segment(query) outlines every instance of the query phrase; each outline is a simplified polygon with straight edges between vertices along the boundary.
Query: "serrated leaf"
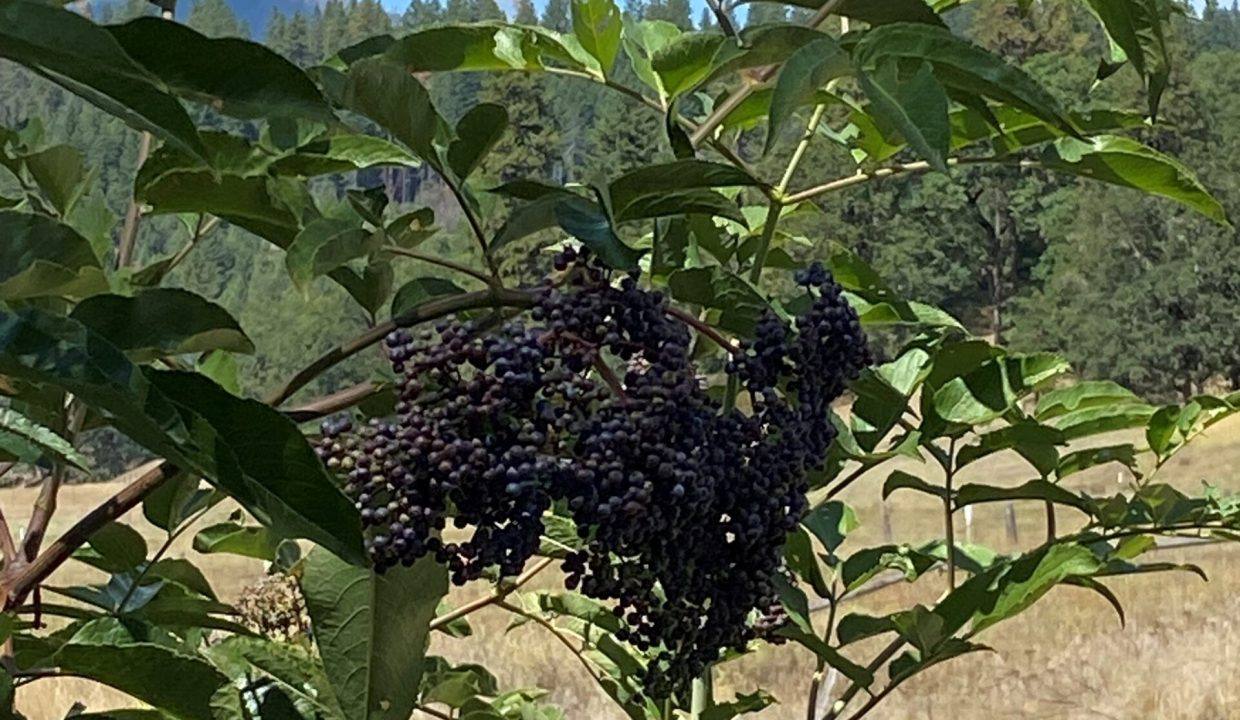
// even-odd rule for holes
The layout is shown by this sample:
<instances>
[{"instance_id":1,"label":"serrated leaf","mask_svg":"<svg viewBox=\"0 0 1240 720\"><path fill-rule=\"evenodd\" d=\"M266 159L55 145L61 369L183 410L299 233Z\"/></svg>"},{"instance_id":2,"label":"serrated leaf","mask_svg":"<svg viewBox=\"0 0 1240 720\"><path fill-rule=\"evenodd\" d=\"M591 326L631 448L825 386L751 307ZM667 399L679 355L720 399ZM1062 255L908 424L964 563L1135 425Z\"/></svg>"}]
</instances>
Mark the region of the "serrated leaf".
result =
<instances>
[{"instance_id":1,"label":"serrated leaf","mask_svg":"<svg viewBox=\"0 0 1240 720\"><path fill-rule=\"evenodd\" d=\"M1057 100L1033 78L1022 70L1006 62L1000 57L954 34L948 28L922 23L894 23L874 28L865 34L853 50L854 58L861 68L868 71L894 60L928 63L933 67L933 74L944 86L969 95L986 97L1025 111L1073 135L1078 133L1063 112Z\"/></svg>"},{"instance_id":2,"label":"serrated leaf","mask_svg":"<svg viewBox=\"0 0 1240 720\"><path fill-rule=\"evenodd\" d=\"M341 492L294 423L274 409L255 401L237 398L202 375L137 368L121 351L78 322L30 309L17 313L0 311L0 373L61 388L110 415L113 424L132 439L187 471L197 472L231 494L256 517L286 536L310 538L353 560L363 561L361 526L355 507Z\"/></svg>"},{"instance_id":3,"label":"serrated leaf","mask_svg":"<svg viewBox=\"0 0 1240 720\"><path fill-rule=\"evenodd\" d=\"M456 136L448 147L446 157L447 165L459 179L464 180L477 168L502 137L508 126L509 117L506 110L501 106L489 103L483 103L473 107L461 118L456 127Z\"/></svg>"},{"instance_id":4,"label":"serrated leaf","mask_svg":"<svg viewBox=\"0 0 1240 720\"><path fill-rule=\"evenodd\" d=\"M24 449L28 447L32 452L33 457L25 457L22 462L34 462L43 453L85 472L90 472L88 459L75 449L73 444L50 429L38 424L9 407L0 408L0 449L12 452L18 449L18 443Z\"/></svg>"},{"instance_id":5,"label":"serrated leaf","mask_svg":"<svg viewBox=\"0 0 1240 720\"><path fill-rule=\"evenodd\" d=\"M88 174L83 155L77 149L67 145L57 145L24 157L25 166L41 190L47 197L60 216L64 217L71 211L84 190Z\"/></svg>"},{"instance_id":6,"label":"serrated leaf","mask_svg":"<svg viewBox=\"0 0 1240 720\"><path fill-rule=\"evenodd\" d=\"M610 75L620 48L622 28L622 18L619 8L610 0L572 0L572 22L574 34L585 50L597 60L604 75Z\"/></svg>"},{"instance_id":7,"label":"serrated leaf","mask_svg":"<svg viewBox=\"0 0 1240 720\"><path fill-rule=\"evenodd\" d=\"M19 300L51 296L87 296L107 289L107 280L90 243L72 228L45 216L13 211L0 211L0 236L5 239L0 245L0 300Z\"/></svg>"},{"instance_id":8,"label":"serrated leaf","mask_svg":"<svg viewBox=\"0 0 1240 720\"><path fill-rule=\"evenodd\" d=\"M1083 141L1072 138L1061 139L1045 152L1040 162L1049 169L1073 174L1093 180L1140 190L1145 193L1169 198L1221 224L1231 226L1225 208L1200 182L1192 171L1173 158L1128 138L1113 136L1102 136Z\"/></svg>"},{"instance_id":9,"label":"serrated leaf","mask_svg":"<svg viewBox=\"0 0 1240 720\"><path fill-rule=\"evenodd\" d=\"M385 59L400 66L409 73L429 72L508 70L540 70L549 62L581 70L587 69L579 56L573 53L556 33L542 28L521 26L502 22L483 22L466 25L451 25L430 28L406 35L391 43L383 50Z\"/></svg>"},{"instance_id":10,"label":"serrated leaf","mask_svg":"<svg viewBox=\"0 0 1240 720\"><path fill-rule=\"evenodd\" d=\"M287 249L285 264L295 285L304 291L315 278L325 275L351 261L365 256L378 249L382 243L382 236L363 229L358 223L347 220L321 217L305 226Z\"/></svg>"},{"instance_id":11,"label":"serrated leaf","mask_svg":"<svg viewBox=\"0 0 1240 720\"><path fill-rule=\"evenodd\" d=\"M186 25L151 17L140 17L124 24L105 27L130 57L160 79L164 85L183 97L200 102L219 112L241 118L303 118L328 122L335 120L332 111L312 81L295 65L261 44L235 37L209 38Z\"/></svg>"},{"instance_id":12,"label":"serrated leaf","mask_svg":"<svg viewBox=\"0 0 1240 720\"><path fill-rule=\"evenodd\" d=\"M428 92L421 82L398 64L376 58L361 61L350 68L347 85L344 90L343 104L348 108L374 121L426 162L436 168L444 168L436 142L447 136L447 125L434 106Z\"/></svg>"},{"instance_id":13,"label":"serrated leaf","mask_svg":"<svg viewBox=\"0 0 1240 720\"><path fill-rule=\"evenodd\" d=\"M900 470L894 470L889 475L882 488L882 496L885 500L895 491L901 489L912 489L936 497L941 500L949 497L947 489L943 486L934 485L920 478Z\"/></svg>"},{"instance_id":14,"label":"serrated leaf","mask_svg":"<svg viewBox=\"0 0 1240 720\"><path fill-rule=\"evenodd\" d=\"M1057 447L1067 444L1060 430L1032 421L1023 421L1018 423L979 435L976 441L960 448L957 457L957 467L962 467L995 453L1006 450L1014 450L1023 457L1043 475L1048 475L1056 469L1059 459Z\"/></svg>"},{"instance_id":15,"label":"serrated leaf","mask_svg":"<svg viewBox=\"0 0 1240 720\"><path fill-rule=\"evenodd\" d=\"M108 30L75 13L43 3L26 0L0 0L0 56L24 65L138 129L148 131L190 153L204 158L204 150L193 123L176 98L168 93L162 80L131 58Z\"/></svg>"},{"instance_id":16,"label":"serrated leaf","mask_svg":"<svg viewBox=\"0 0 1240 720\"><path fill-rule=\"evenodd\" d=\"M130 526L113 521L106 524L93 533L87 542L102 558L111 572L121 572L131 570L146 561L147 545L141 534Z\"/></svg>"},{"instance_id":17,"label":"serrated leaf","mask_svg":"<svg viewBox=\"0 0 1240 720\"><path fill-rule=\"evenodd\" d=\"M833 553L843 542L851 532L859 527L860 523L851 507L840 501L832 500L815 507L801 519L801 524L815 536L829 553Z\"/></svg>"},{"instance_id":18,"label":"serrated leaf","mask_svg":"<svg viewBox=\"0 0 1240 720\"><path fill-rule=\"evenodd\" d=\"M825 36L800 48L791 54L779 73L773 93L769 101L769 124L763 153L769 153L796 110L815 98L819 90L832 80L850 74L853 69L850 57L831 37Z\"/></svg>"},{"instance_id":19,"label":"serrated leaf","mask_svg":"<svg viewBox=\"0 0 1240 720\"><path fill-rule=\"evenodd\" d=\"M672 192L691 190L705 190L716 188L754 186L760 184L758 180L733 166L701 160L689 159L646 166L620 176L609 184L608 191L612 209L617 218L623 217L630 206L645 198L659 197Z\"/></svg>"},{"instance_id":20,"label":"serrated leaf","mask_svg":"<svg viewBox=\"0 0 1240 720\"><path fill-rule=\"evenodd\" d=\"M890 126L924 159L941 172L947 172L946 160L950 144L950 124L948 118L948 99L945 89L936 78L929 63L923 62L911 76L902 77L900 63L886 62L872 71L859 73L858 80L870 101L872 115Z\"/></svg>"},{"instance_id":21,"label":"serrated leaf","mask_svg":"<svg viewBox=\"0 0 1240 720\"><path fill-rule=\"evenodd\" d=\"M129 297L108 294L94 296L79 303L70 316L87 326L119 348L141 359L152 359L159 356L206 352L220 350L248 354L255 352L255 346L237 322L224 308L192 292L171 288L153 288Z\"/></svg>"},{"instance_id":22,"label":"serrated leaf","mask_svg":"<svg viewBox=\"0 0 1240 720\"><path fill-rule=\"evenodd\" d=\"M318 548L305 559L301 584L326 672L341 707L349 720L403 720L412 713L423 669L430 622L447 587L447 570L430 558L423 558L410 568L395 567L378 576L370 569L349 565Z\"/></svg>"},{"instance_id":23,"label":"serrated leaf","mask_svg":"<svg viewBox=\"0 0 1240 720\"><path fill-rule=\"evenodd\" d=\"M1093 514L1094 506L1092 501L1046 480L1036 479L1014 487L999 487L981 484L966 484L960 487L956 495L956 507L962 507L980 503L1019 500L1041 500L1074 507L1088 514Z\"/></svg>"},{"instance_id":24,"label":"serrated leaf","mask_svg":"<svg viewBox=\"0 0 1240 720\"><path fill-rule=\"evenodd\" d=\"M391 313L393 317L401 316L418 305L435 298L464 293L464 289L452 281L434 277L424 277L411 280L400 288L393 297L391 305Z\"/></svg>"},{"instance_id":25,"label":"serrated leaf","mask_svg":"<svg viewBox=\"0 0 1240 720\"><path fill-rule=\"evenodd\" d=\"M275 557L277 549L282 539L263 526L243 526L236 523L227 522L212 525L199 531L194 537L193 547L196 552L207 554L224 553L239 555L269 561Z\"/></svg>"},{"instance_id":26,"label":"serrated leaf","mask_svg":"<svg viewBox=\"0 0 1240 720\"><path fill-rule=\"evenodd\" d=\"M417 157L388 140L358 133L335 133L312 141L297 148L296 152L273 161L271 167L273 171L281 175L309 178L322 175L348 172L386 166L415 168L422 164Z\"/></svg>"},{"instance_id":27,"label":"serrated leaf","mask_svg":"<svg viewBox=\"0 0 1240 720\"><path fill-rule=\"evenodd\" d=\"M285 537L301 537L313 540L355 563L362 560L361 531L355 508L331 478L294 423L275 410L259 402L233 396L201 375L190 373L149 373L153 386L182 406L182 416L199 434L208 428L218 444L215 455L204 463L219 484L261 521Z\"/></svg>"},{"instance_id":28,"label":"serrated leaf","mask_svg":"<svg viewBox=\"0 0 1240 720\"><path fill-rule=\"evenodd\" d=\"M212 720L211 699L215 692L228 683L228 679L200 657L183 650L136 638L119 620L109 618L88 622L75 632L55 653L54 662L62 671L108 685L161 709L182 720Z\"/></svg>"}]
</instances>

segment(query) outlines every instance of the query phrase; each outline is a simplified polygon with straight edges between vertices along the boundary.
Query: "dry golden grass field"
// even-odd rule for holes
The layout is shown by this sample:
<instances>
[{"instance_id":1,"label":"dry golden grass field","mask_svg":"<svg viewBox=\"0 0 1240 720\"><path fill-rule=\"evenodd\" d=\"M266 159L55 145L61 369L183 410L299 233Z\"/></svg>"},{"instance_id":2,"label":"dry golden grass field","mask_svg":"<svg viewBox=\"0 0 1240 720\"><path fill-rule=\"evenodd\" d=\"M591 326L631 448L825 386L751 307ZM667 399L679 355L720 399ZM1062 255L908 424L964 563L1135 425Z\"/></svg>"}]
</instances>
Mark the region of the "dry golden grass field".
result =
<instances>
[{"instance_id":1,"label":"dry golden grass field","mask_svg":"<svg viewBox=\"0 0 1240 720\"><path fill-rule=\"evenodd\" d=\"M1114 611L1096 595L1073 588L1059 588L1023 616L988 631L981 638L998 653L973 655L938 666L896 692L872 717L913 720L962 720L1004 718L1215 720L1240 717L1240 548L1218 545L1164 551L1159 559L1199 563L1212 580L1205 584L1190 574L1156 575L1113 582L1112 586L1127 608L1127 626L1121 629ZM533 625L505 634L508 619L502 610L487 610L473 616L474 637L458 641L437 637L433 651L454 659L483 661L509 687L536 685L552 690L551 698L573 720L623 719L566 650ZM784 645L721 667L715 684L718 698L762 686L780 701L759 715L764 720L802 718L812 660L807 653ZM1240 417L1217 426L1162 470L1159 477L1186 489L1198 489L1204 480L1240 492ZM125 696L78 680L40 680L18 691L18 707L32 720L60 720L76 701L95 711L134 705ZM889 505L896 540L916 542L940 533L941 508L914 493L896 493ZM915 585L898 584L857 599L848 609L880 614L916 602L932 602L942 588L942 575L931 574ZM227 556L198 558L224 600L234 599L262 573L257 563ZM877 490L884 476L881 470L848 492L864 524L844 549L883 541ZM116 490L115 483L67 487L53 536L74 518ZM997 457L969 468L960 479L1016 484L1029 478L1019 460ZM974 520L973 540L1001 548L1009 547L1000 505L979 508ZM1017 510L1021 544L1036 544L1044 531L1042 506L1030 504ZM1079 475L1072 485L1101 493L1118 482L1114 466ZM0 501L10 519L23 516L33 497L33 489L0 491ZM74 562L54 576L52 585L88 580L90 570ZM460 601L486 591L481 586L458 591ZM185 538L171 555L190 552ZM1059 525L1069 527L1073 519L1063 511ZM131 517L153 540L158 534ZM540 582L550 587L556 580L548 573Z\"/></svg>"}]
</instances>

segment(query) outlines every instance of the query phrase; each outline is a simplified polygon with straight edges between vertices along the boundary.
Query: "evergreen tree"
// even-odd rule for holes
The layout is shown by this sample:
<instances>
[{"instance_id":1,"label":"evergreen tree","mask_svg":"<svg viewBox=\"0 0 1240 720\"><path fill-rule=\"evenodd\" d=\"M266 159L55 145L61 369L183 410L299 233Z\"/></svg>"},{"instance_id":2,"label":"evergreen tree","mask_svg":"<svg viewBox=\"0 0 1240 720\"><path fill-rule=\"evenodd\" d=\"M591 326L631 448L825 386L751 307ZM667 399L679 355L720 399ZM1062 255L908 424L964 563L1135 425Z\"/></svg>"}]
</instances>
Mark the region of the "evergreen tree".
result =
<instances>
[{"instance_id":1,"label":"evergreen tree","mask_svg":"<svg viewBox=\"0 0 1240 720\"><path fill-rule=\"evenodd\" d=\"M537 13L531 0L519 0L515 14L514 21L519 24L534 25L538 23Z\"/></svg>"},{"instance_id":2,"label":"evergreen tree","mask_svg":"<svg viewBox=\"0 0 1240 720\"><path fill-rule=\"evenodd\" d=\"M299 66L308 67L319 60L316 51L319 42L311 25L311 20L303 12L297 12L289 19L286 30L287 46L285 53L286 57Z\"/></svg>"},{"instance_id":3,"label":"evergreen tree","mask_svg":"<svg viewBox=\"0 0 1240 720\"><path fill-rule=\"evenodd\" d=\"M267 22L264 45L288 58L290 52L290 21L278 7L273 7L272 12Z\"/></svg>"},{"instance_id":4,"label":"evergreen tree","mask_svg":"<svg viewBox=\"0 0 1240 720\"><path fill-rule=\"evenodd\" d=\"M495 0L470 0L471 12L471 21L506 20L507 16Z\"/></svg>"},{"instance_id":5,"label":"evergreen tree","mask_svg":"<svg viewBox=\"0 0 1240 720\"><path fill-rule=\"evenodd\" d=\"M700 14L698 26L698 29L702 31L708 31L716 27L716 22L713 13L707 8L703 8Z\"/></svg>"},{"instance_id":6,"label":"evergreen tree","mask_svg":"<svg viewBox=\"0 0 1240 720\"><path fill-rule=\"evenodd\" d=\"M347 36L349 20L346 8L342 0L327 0L322 9L322 17L318 25L318 36L321 42L319 55L323 58L332 56L341 49L349 44Z\"/></svg>"},{"instance_id":7,"label":"evergreen tree","mask_svg":"<svg viewBox=\"0 0 1240 720\"><path fill-rule=\"evenodd\" d=\"M443 21L443 10L437 0L412 0L401 19L401 28L408 30L415 30L438 23Z\"/></svg>"},{"instance_id":8,"label":"evergreen tree","mask_svg":"<svg viewBox=\"0 0 1240 720\"><path fill-rule=\"evenodd\" d=\"M392 28L391 17L383 7L379 0L355 0L347 8L346 36L348 45L354 44L372 36L390 32Z\"/></svg>"},{"instance_id":9,"label":"evergreen tree","mask_svg":"<svg viewBox=\"0 0 1240 720\"><path fill-rule=\"evenodd\" d=\"M682 30L687 31L693 29L690 0L653 0L644 7L643 19L660 20L670 22Z\"/></svg>"},{"instance_id":10,"label":"evergreen tree","mask_svg":"<svg viewBox=\"0 0 1240 720\"><path fill-rule=\"evenodd\" d=\"M492 152L484 166L484 172L504 182L524 178L554 181L556 173L562 175L562 169L556 168L558 134L553 122L554 112L548 101L542 78L533 74L512 72L491 74L483 82L480 100L497 104L505 108L509 117L509 130ZM531 0L519 0L516 14L517 22L525 22L536 16Z\"/></svg>"},{"instance_id":11,"label":"evergreen tree","mask_svg":"<svg viewBox=\"0 0 1240 720\"><path fill-rule=\"evenodd\" d=\"M473 16L474 9L472 0L446 0L446 5L444 9L443 20L448 23L455 23L470 22L477 19Z\"/></svg>"},{"instance_id":12,"label":"evergreen tree","mask_svg":"<svg viewBox=\"0 0 1240 720\"><path fill-rule=\"evenodd\" d=\"M644 106L638 106L614 92L599 98L587 140L588 151L584 158L584 177L589 181L602 183L622 173L647 163L661 154L670 154L666 147L663 119L659 114ZM625 64L625 72L632 73Z\"/></svg>"},{"instance_id":13,"label":"evergreen tree","mask_svg":"<svg viewBox=\"0 0 1240 720\"><path fill-rule=\"evenodd\" d=\"M225 0L198 0L193 5L188 16L186 24L204 34L213 37L249 37L249 29L244 22L239 19Z\"/></svg>"},{"instance_id":14,"label":"evergreen tree","mask_svg":"<svg viewBox=\"0 0 1240 720\"><path fill-rule=\"evenodd\" d=\"M788 22L788 10L785 6L774 3L759 2L750 5L746 22L746 26L756 26L775 23L783 23Z\"/></svg>"},{"instance_id":15,"label":"evergreen tree","mask_svg":"<svg viewBox=\"0 0 1240 720\"><path fill-rule=\"evenodd\" d=\"M569 0L547 0L542 19L542 25L562 33L570 32L572 28Z\"/></svg>"}]
</instances>

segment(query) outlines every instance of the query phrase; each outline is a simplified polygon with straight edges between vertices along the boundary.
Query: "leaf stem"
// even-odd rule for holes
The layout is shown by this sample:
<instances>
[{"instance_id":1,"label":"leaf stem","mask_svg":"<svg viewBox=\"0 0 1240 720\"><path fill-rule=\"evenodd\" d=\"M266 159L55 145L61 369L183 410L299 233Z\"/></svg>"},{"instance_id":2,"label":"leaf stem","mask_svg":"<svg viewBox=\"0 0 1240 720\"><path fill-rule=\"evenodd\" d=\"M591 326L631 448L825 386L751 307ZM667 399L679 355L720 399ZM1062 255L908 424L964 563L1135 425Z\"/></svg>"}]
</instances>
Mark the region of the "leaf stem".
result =
<instances>
[{"instance_id":1,"label":"leaf stem","mask_svg":"<svg viewBox=\"0 0 1240 720\"><path fill-rule=\"evenodd\" d=\"M219 217L213 216L206 220L205 214L200 214L197 226L193 235L187 244L182 247L173 255L164 271L165 276L185 260L193 249L197 247L204 238L220 224Z\"/></svg>"},{"instance_id":2,"label":"leaf stem","mask_svg":"<svg viewBox=\"0 0 1240 720\"><path fill-rule=\"evenodd\" d=\"M398 316L379 324L353 339L330 350L298 373L281 388L266 399L267 405L278 406L315 379L323 372L380 341L390 333L400 327L406 327L467 310L491 307L515 307L528 308L534 304L534 296L531 292L492 287L486 290L435 298L412 308Z\"/></svg>"},{"instance_id":3,"label":"leaf stem","mask_svg":"<svg viewBox=\"0 0 1240 720\"><path fill-rule=\"evenodd\" d=\"M116 262L116 269L128 267L132 262L142 216L141 206L136 197L132 197L128 205L117 249ZM141 169L149 156L153 140L152 133L144 131L140 135L137 158L137 168Z\"/></svg>"},{"instance_id":4,"label":"leaf stem","mask_svg":"<svg viewBox=\"0 0 1240 720\"><path fill-rule=\"evenodd\" d=\"M713 135L714 130L738 107L752 94L774 78L782 64L774 64L766 67L759 71L754 79L740 86L721 102L716 105L714 109L689 137L695 147ZM827 0L804 25L810 28L816 28L837 11L845 0Z\"/></svg>"},{"instance_id":5,"label":"leaf stem","mask_svg":"<svg viewBox=\"0 0 1240 720\"><path fill-rule=\"evenodd\" d=\"M161 560L174 542L198 520L211 510L214 505L207 505L192 516L186 519L180 526L170 533L149 561L145 563L138 575L134 580L117 606L117 614L123 614L129 600L148 574L151 568Z\"/></svg>"},{"instance_id":6,"label":"leaf stem","mask_svg":"<svg viewBox=\"0 0 1240 720\"><path fill-rule=\"evenodd\" d=\"M382 248L387 252L397 255L439 266L470 276L490 286L494 286L497 282L495 277L486 274L468 266L451 260L395 246L386 246Z\"/></svg>"},{"instance_id":7,"label":"leaf stem","mask_svg":"<svg viewBox=\"0 0 1240 720\"><path fill-rule=\"evenodd\" d=\"M862 463L847 476L838 482L827 493L824 500L829 500L833 498L843 491L868 471L876 467L884 461L882 460L876 460L872 461L859 461Z\"/></svg>"},{"instance_id":8,"label":"leaf stem","mask_svg":"<svg viewBox=\"0 0 1240 720\"><path fill-rule=\"evenodd\" d=\"M772 240L776 231L780 216L785 203L771 199L769 205L760 242L754 257L750 272L749 279L751 283L756 286L760 280L767 258Z\"/></svg>"},{"instance_id":9,"label":"leaf stem","mask_svg":"<svg viewBox=\"0 0 1240 720\"><path fill-rule=\"evenodd\" d=\"M946 547L946 562L949 593L956 588L956 564L955 553L956 547L954 521L953 482L956 469L956 437L950 438L944 469L945 473L945 494L943 499Z\"/></svg>"},{"instance_id":10,"label":"leaf stem","mask_svg":"<svg viewBox=\"0 0 1240 720\"><path fill-rule=\"evenodd\" d=\"M777 195L784 196L818 128L826 109L826 103L815 106L807 125L805 132L795 148L784 173L776 189Z\"/></svg>"},{"instance_id":11,"label":"leaf stem","mask_svg":"<svg viewBox=\"0 0 1240 720\"><path fill-rule=\"evenodd\" d=\"M806 720L818 720L818 707L822 684L825 678L826 662L824 658L818 657L815 673L811 679L806 711ZM829 644L831 635L834 629L838 606L842 599L839 590L839 582L837 578L832 584L832 593L829 599L828 620L823 635L823 640Z\"/></svg>"},{"instance_id":12,"label":"leaf stem","mask_svg":"<svg viewBox=\"0 0 1240 720\"><path fill-rule=\"evenodd\" d=\"M833 706L832 710L827 713L825 720L836 720L854 697L865 688L856 682L851 681L849 686ZM868 664L866 669L872 674L880 668L895 655L906 642L904 638L898 637L887 646ZM853 718L858 717L854 714Z\"/></svg>"},{"instance_id":13,"label":"leaf stem","mask_svg":"<svg viewBox=\"0 0 1240 720\"><path fill-rule=\"evenodd\" d=\"M880 179L901 175L931 171L933 167L926 161L917 161L869 170L859 170L854 174L829 181L789 195L784 198L785 204L793 204L834 192ZM951 158L947 160L948 166L956 166L986 164L1012 165L1024 169L1042 167L1038 161L993 157L982 158Z\"/></svg>"},{"instance_id":14,"label":"leaf stem","mask_svg":"<svg viewBox=\"0 0 1240 720\"><path fill-rule=\"evenodd\" d=\"M435 618L430 623L429 628L433 630L443 627L459 619L491 605L500 604L509 596L531 580L539 573L554 562L554 558L548 557L540 560L528 570L519 576L511 583L502 586L497 586L491 594L465 604L449 612Z\"/></svg>"},{"instance_id":15,"label":"leaf stem","mask_svg":"<svg viewBox=\"0 0 1240 720\"><path fill-rule=\"evenodd\" d=\"M499 276L498 265L491 253L490 245L480 221L474 212L463 190L458 183L448 178L445 172L439 174L450 190L461 209L472 231L476 238L483 256L492 276L488 284L497 286L499 282Z\"/></svg>"},{"instance_id":16,"label":"leaf stem","mask_svg":"<svg viewBox=\"0 0 1240 720\"><path fill-rule=\"evenodd\" d=\"M583 649L576 647L574 643L565 636L560 629L538 614L529 612L504 600L500 600L496 605L512 613L531 620L548 631L576 657L594 681L601 684L600 678L589 660L584 656Z\"/></svg>"}]
</instances>

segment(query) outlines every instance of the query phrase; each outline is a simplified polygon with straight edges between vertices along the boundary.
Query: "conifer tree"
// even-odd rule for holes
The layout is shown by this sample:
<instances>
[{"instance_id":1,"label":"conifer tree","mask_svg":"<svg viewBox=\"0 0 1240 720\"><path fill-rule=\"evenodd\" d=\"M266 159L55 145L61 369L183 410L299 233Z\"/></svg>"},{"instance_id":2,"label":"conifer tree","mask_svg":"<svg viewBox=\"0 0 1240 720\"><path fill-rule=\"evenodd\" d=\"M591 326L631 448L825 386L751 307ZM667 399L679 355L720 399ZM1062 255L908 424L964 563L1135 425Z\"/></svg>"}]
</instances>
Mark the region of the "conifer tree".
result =
<instances>
[{"instance_id":1,"label":"conifer tree","mask_svg":"<svg viewBox=\"0 0 1240 720\"><path fill-rule=\"evenodd\" d=\"M239 19L230 6L225 0L198 0L191 8L187 21L189 26L209 36L216 37L249 37L249 29L244 22Z\"/></svg>"},{"instance_id":2,"label":"conifer tree","mask_svg":"<svg viewBox=\"0 0 1240 720\"><path fill-rule=\"evenodd\" d=\"M546 26L559 32L567 32L571 31L571 13L569 4L569 0L548 0L543 13L542 21L542 25Z\"/></svg>"}]
</instances>

